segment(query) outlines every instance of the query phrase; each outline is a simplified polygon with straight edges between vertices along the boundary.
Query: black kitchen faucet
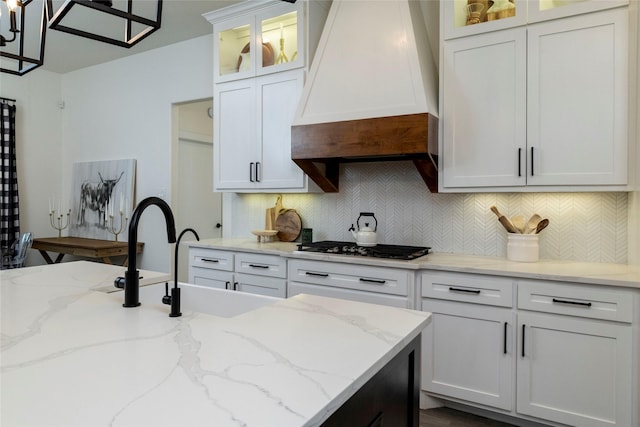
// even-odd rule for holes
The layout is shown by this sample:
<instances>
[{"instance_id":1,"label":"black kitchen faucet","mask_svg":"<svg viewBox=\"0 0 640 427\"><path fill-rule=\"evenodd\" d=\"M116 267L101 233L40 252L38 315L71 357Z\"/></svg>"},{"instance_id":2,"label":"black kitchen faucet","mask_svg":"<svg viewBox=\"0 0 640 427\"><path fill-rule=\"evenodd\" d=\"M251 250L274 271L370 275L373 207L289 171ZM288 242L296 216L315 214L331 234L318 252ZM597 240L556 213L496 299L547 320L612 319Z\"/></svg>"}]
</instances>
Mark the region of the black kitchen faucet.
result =
<instances>
[{"instance_id":1,"label":"black kitchen faucet","mask_svg":"<svg viewBox=\"0 0 640 427\"><path fill-rule=\"evenodd\" d=\"M163 200L157 197L150 197L141 201L137 206L133 212L129 226L128 235L128 268L125 273L124 290L124 300L123 307L136 307L140 305L139 296L139 272L136 268L137 228L143 211L149 206L154 205L158 206L161 210L165 218L169 243L176 243L176 234L174 217L168 204ZM116 287L120 287L118 283L118 279L116 279Z\"/></svg>"}]
</instances>

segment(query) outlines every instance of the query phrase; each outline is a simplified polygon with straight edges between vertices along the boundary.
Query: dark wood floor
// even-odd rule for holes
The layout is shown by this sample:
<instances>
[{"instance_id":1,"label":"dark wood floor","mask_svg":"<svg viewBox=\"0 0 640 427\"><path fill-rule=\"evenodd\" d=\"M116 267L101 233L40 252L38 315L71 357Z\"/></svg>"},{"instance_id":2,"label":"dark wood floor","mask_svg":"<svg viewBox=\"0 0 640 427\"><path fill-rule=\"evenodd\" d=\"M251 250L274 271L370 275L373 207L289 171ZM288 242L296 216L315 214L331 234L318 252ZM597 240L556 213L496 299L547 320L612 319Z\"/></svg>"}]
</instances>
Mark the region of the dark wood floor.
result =
<instances>
[{"instance_id":1,"label":"dark wood floor","mask_svg":"<svg viewBox=\"0 0 640 427\"><path fill-rule=\"evenodd\" d=\"M505 423L474 415L452 409L446 407L434 408L436 409L421 410L419 427L515 427L510 424Z\"/></svg>"}]
</instances>

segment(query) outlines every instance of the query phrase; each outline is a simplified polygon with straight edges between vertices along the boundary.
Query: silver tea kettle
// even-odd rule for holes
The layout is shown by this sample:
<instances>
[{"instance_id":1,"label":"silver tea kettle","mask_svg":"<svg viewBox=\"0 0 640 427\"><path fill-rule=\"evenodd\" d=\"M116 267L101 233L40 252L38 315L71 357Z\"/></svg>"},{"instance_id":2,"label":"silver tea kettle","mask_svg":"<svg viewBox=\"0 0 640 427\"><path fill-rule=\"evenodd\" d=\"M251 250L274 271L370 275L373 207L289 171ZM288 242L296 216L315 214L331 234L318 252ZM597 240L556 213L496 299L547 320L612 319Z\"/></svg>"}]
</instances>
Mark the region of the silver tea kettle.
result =
<instances>
[{"instance_id":1,"label":"silver tea kettle","mask_svg":"<svg viewBox=\"0 0 640 427\"><path fill-rule=\"evenodd\" d=\"M367 247L376 246L377 242L377 236L376 232L377 228L377 220L373 212L361 212L356 222L358 229L356 230L353 223L349 229L356 240L357 246L363 246ZM367 221L368 217L371 217L375 223L372 229L370 226L370 221ZM360 226L360 221L363 216L364 227Z\"/></svg>"}]
</instances>

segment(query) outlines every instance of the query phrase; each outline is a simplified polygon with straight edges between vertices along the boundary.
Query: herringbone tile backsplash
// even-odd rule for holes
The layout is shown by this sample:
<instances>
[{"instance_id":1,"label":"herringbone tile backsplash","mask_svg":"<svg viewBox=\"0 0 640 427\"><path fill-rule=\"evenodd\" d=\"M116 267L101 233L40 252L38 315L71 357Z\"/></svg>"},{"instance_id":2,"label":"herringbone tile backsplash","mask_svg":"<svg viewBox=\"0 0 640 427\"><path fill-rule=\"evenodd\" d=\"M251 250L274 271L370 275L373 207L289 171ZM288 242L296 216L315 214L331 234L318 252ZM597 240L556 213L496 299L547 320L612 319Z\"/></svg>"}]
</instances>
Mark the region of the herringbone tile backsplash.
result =
<instances>
[{"instance_id":1,"label":"herringbone tile backsplash","mask_svg":"<svg viewBox=\"0 0 640 427\"><path fill-rule=\"evenodd\" d=\"M373 211L378 221L378 243L430 246L437 252L484 255L506 257L507 234L489 208L495 204L503 214L510 216L521 214L527 218L535 212L550 219L550 226L540 234L540 258L596 262L627 263L627 193L495 193L431 194L413 166L409 162L355 163L341 167L340 192L336 194L283 194L283 207L296 209L302 218L303 226L313 228L313 240L354 240L347 230L362 211ZM234 195L233 206L232 236L249 238L251 229L264 229L264 210L275 205L276 195L271 194Z\"/></svg>"}]
</instances>

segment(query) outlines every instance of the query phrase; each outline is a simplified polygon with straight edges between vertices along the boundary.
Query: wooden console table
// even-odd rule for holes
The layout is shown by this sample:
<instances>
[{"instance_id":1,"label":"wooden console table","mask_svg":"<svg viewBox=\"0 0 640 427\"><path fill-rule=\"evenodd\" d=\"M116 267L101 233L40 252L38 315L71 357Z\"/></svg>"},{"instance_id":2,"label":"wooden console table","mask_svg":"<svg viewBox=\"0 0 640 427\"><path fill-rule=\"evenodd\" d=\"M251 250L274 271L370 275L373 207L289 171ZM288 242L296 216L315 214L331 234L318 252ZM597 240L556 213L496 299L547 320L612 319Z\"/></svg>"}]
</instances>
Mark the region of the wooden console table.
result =
<instances>
[{"instance_id":1,"label":"wooden console table","mask_svg":"<svg viewBox=\"0 0 640 427\"><path fill-rule=\"evenodd\" d=\"M108 264L113 264L110 257L115 256L125 256L124 265L126 266L128 262L128 242L121 242L75 237L53 237L49 238L37 238L33 240L32 248L38 250L48 264L60 263L66 253L77 256L99 259ZM136 253L142 253L143 249L144 243L137 243ZM53 261L46 251L57 252L58 256Z\"/></svg>"}]
</instances>

